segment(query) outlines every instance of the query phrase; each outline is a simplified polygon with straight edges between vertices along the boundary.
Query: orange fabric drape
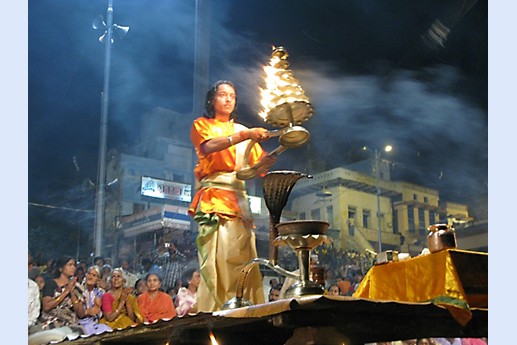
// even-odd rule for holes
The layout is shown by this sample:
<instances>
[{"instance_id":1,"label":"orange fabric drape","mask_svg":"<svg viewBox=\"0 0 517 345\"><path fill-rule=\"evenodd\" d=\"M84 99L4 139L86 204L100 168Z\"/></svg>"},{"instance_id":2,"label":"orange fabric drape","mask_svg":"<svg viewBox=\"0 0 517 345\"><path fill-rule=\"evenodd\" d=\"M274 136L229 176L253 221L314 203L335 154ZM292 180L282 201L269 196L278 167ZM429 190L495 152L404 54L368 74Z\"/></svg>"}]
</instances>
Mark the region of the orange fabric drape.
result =
<instances>
[{"instance_id":1,"label":"orange fabric drape","mask_svg":"<svg viewBox=\"0 0 517 345\"><path fill-rule=\"evenodd\" d=\"M172 300L171 296L159 290L153 300L148 292L142 293L138 298L138 303L140 310L141 314L147 321L152 322L162 319L170 319L176 316L176 311L174 306Z\"/></svg>"}]
</instances>

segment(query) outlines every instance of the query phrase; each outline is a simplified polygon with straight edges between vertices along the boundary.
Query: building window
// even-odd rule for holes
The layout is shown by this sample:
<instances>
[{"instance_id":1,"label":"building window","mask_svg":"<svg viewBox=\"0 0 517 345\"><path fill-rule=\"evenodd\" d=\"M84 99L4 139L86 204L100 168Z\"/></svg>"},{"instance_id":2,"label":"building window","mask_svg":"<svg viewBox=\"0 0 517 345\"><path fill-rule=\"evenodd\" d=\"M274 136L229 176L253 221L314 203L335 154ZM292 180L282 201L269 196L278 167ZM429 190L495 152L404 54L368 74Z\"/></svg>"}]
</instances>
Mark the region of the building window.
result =
<instances>
[{"instance_id":1,"label":"building window","mask_svg":"<svg viewBox=\"0 0 517 345\"><path fill-rule=\"evenodd\" d=\"M424 196L424 203L426 203L426 205L429 201L428 197L426 196Z\"/></svg>"},{"instance_id":2,"label":"building window","mask_svg":"<svg viewBox=\"0 0 517 345\"><path fill-rule=\"evenodd\" d=\"M363 228L370 228L370 210L363 210L363 216L362 218Z\"/></svg>"},{"instance_id":3,"label":"building window","mask_svg":"<svg viewBox=\"0 0 517 345\"><path fill-rule=\"evenodd\" d=\"M321 220L320 210L319 208L317 209L313 209L311 212L311 219L314 220Z\"/></svg>"},{"instance_id":4,"label":"building window","mask_svg":"<svg viewBox=\"0 0 517 345\"><path fill-rule=\"evenodd\" d=\"M394 210L393 212L392 221L393 229L393 233L399 233L398 213L398 210Z\"/></svg>"},{"instance_id":5,"label":"building window","mask_svg":"<svg viewBox=\"0 0 517 345\"><path fill-rule=\"evenodd\" d=\"M415 202L418 198L417 199L417 194L413 194L413 199Z\"/></svg>"},{"instance_id":6,"label":"building window","mask_svg":"<svg viewBox=\"0 0 517 345\"><path fill-rule=\"evenodd\" d=\"M402 198L402 194L396 194L396 195L391 197L391 201L392 203L399 202L403 200Z\"/></svg>"},{"instance_id":7,"label":"building window","mask_svg":"<svg viewBox=\"0 0 517 345\"><path fill-rule=\"evenodd\" d=\"M356 208L354 207L348 207L348 219L350 220L355 219L356 213Z\"/></svg>"},{"instance_id":8,"label":"building window","mask_svg":"<svg viewBox=\"0 0 517 345\"><path fill-rule=\"evenodd\" d=\"M299 215L299 219L302 220L306 220L306 213L304 212L300 212Z\"/></svg>"},{"instance_id":9,"label":"building window","mask_svg":"<svg viewBox=\"0 0 517 345\"><path fill-rule=\"evenodd\" d=\"M414 213L414 209L412 206L408 206L407 210L408 212L408 225L409 229L408 229L410 233L415 233L415 224Z\"/></svg>"},{"instance_id":10,"label":"building window","mask_svg":"<svg viewBox=\"0 0 517 345\"><path fill-rule=\"evenodd\" d=\"M356 208L354 207L348 207L348 218L349 234L350 236L354 236L355 230L355 224Z\"/></svg>"},{"instance_id":11,"label":"building window","mask_svg":"<svg viewBox=\"0 0 517 345\"><path fill-rule=\"evenodd\" d=\"M333 216L333 206L331 205L326 207L326 217L325 221L327 221L330 225L331 229L332 228Z\"/></svg>"},{"instance_id":12,"label":"building window","mask_svg":"<svg viewBox=\"0 0 517 345\"><path fill-rule=\"evenodd\" d=\"M420 235L424 235L426 234L425 219L425 214L424 209L420 208L418 208L418 215L419 233Z\"/></svg>"},{"instance_id":13,"label":"building window","mask_svg":"<svg viewBox=\"0 0 517 345\"><path fill-rule=\"evenodd\" d=\"M429 214L429 222L430 224L428 225L432 225L436 223L436 213L434 211L430 211Z\"/></svg>"}]
</instances>

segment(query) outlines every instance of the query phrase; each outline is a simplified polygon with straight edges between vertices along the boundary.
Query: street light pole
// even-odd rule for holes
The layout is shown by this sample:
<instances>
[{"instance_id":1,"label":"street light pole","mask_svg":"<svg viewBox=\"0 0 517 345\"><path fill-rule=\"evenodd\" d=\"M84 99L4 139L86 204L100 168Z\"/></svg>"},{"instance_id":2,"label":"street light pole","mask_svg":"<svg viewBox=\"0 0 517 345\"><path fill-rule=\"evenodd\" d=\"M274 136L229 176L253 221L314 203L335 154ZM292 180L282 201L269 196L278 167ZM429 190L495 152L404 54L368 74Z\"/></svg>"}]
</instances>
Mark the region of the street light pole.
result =
<instances>
[{"instance_id":1,"label":"street light pole","mask_svg":"<svg viewBox=\"0 0 517 345\"><path fill-rule=\"evenodd\" d=\"M95 255L100 257L102 253L105 213L104 215L105 201L106 177L107 133L108 117L109 95L110 74L111 60L111 49L113 42L113 34L115 29L121 38L127 33L130 27L120 26L113 23L113 0L108 0L107 16L105 24L101 16L98 16L93 23L93 29L105 28L105 32L99 39L105 46L104 73L104 78L103 91L101 95L101 110L99 154L97 188L95 215L96 213L94 235Z\"/></svg>"},{"instance_id":2,"label":"street light pole","mask_svg":"<svg viewBox=\"0 0 517 345\"><path fill-rule=\"evenodd\" d=\"M363 148L364 151L369 150L373 152L374 156L374 161L375 177L376 187L377 209L377 220L378 242L378 253L382 252L382 237L381 214L381 194L380 179L381 175L380 171L381 165L381 153L383 152L377 149L373 150L365 145ZM390 152L392 149L392 145L386 145L383 150L386 152Z\"/></svg>"},{"instance_id":3,"label":"street light pole","mask_svg":"<svg viewBox=\"0 0 517 345\"><path fill-rule=\"evenodd\" d=\"M375 156L375 164L376 176L375 174L376 182L377 207L377 219L378 241L378 253L382 253L382 240L381 217L381 209L380 198L381 194L380 183L380 158L381 152L376 149L374 152Z\"/></svg>"},{"instance_id":4,"label":"street light pole","mask_svg":"<svg viewBox=\"0 0 517 345\"><path fill-rule=\"evenodd\" d=\"M95 241L95 255L99 257L102 253L104 220L105 189L106 167L107 128L108 118L109 94L110 69L112 38L113 14L113 0L109 0L107 12L106 30L106 34L104 38L105 50L104 78L103 91L101 97L101 114L100 129L99 166L97 184L96 211L95 233L94 237Z\"/></svg>"}]
</instances>

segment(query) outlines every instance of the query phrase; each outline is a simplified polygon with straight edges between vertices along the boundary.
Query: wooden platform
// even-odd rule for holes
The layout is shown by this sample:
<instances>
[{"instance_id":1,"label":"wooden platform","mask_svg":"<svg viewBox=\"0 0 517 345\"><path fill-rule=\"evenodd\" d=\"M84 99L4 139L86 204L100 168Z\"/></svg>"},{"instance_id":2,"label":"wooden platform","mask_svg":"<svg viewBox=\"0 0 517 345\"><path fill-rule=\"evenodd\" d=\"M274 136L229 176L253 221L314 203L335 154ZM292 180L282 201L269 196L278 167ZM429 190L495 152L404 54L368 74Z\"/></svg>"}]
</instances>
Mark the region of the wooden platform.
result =
<instances>
[{"instance_id":1,"label":"wooden platform","mask_svg":"<svg viewBox=\"0 0 517 345\"><path fill-rule=\"evenodd\" d=\"M203 313L167 321L161 320L153 324L147 324L103 334L62 341L58 344L80 345L85 344L131 344L170 345L211 344L210 333L214 336L219 345L242 344L250 345L257 344L321 344L328 345L337 344L358 345L372 342L408 339L422 337L488 337L488 309L473 309L471 320L463 327L453 318L448 310L430 303L408 303L370 300L351 297L335 296L309 296L301 298L285 300L210 314Z\"/></svg>"}]
</instances>

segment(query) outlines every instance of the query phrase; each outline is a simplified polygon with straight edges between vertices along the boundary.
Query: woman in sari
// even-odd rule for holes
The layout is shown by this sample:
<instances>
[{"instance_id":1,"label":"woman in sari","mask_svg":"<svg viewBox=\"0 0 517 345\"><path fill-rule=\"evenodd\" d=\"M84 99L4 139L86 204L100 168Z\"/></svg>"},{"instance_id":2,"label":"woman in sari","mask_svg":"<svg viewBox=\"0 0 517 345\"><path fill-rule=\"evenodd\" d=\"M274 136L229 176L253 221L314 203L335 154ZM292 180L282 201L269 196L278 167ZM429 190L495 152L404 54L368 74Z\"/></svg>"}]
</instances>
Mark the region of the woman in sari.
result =
<instances>
[{"instance_id":1,"label":"woman in sari","mask_svg":"<svg viewBox=\"0 0 517 345\"><path fill-rule=\"evenodd\" d=\"M197 292L201 278L198 270L194 268L188 270L184 272L181 280L182 286L179 290L175 300L176 310L179 317L181 317L189 313L197 313Z\"/></svg>"},{"instance_id":2,"label":"woman in sari","mask_svg":"<svg viewBox=\"0 0 517 345\"><path fill-rule=\"evenodd\" d=\"M176 311L170 295L160 290L161 286L161 279L159 275L151 273L146 276L147 287L147 291L143 292L138 298L138 302L143 318L144 322L153 322L162 319L171 319L176 316Z\"/></svg>"},{"instance_id":3,"label":"woman in sari","mask_svg":"<svg viewBox=\"0 0 517 345\"><path fill-rule=\"evenodd\" d=\"M78 315L83 309L80 287L75 276L76 266L75 260L72 257L64 255L58 259L53 273L53 279L47 280L42 291L42 313L40 319L40 327L33 328L34 334L31 334L28 339L28 344L38 344L47 343L51 341L61 341L67 337L71 339L76 337L83 333L82 328L78 322Z\"/></svg>"},{"instance_id":4,"label":"woman in sari","mask_svg":"<svg viewBox=\"0 0 517 345\"><path fill-rule=\"evenodd\" d=\"M102 302L102 296L104 295L105 291L99 287L97 285L101 277L101 272L99 266L93 266L88 269L86 274L83 295L83 302L82 304L84 309L78 313L80 325L83 327L83 330L86 335L102 333L106 331L111 331L111 329L108 325L99 323L99 320L102 314L101 310Z\"/></svg>"},{"instance_id":5,"label":"woman in sari","mask_svg":"<svg viewBox=\"0 0 517 345\"><path fill-rule=\"evenodd\" d=\"M125 287L125 280L122 268L116 268L112 270L111 277L111 289L102 296L102 308L103 316L99 322L107 325L113 329L121 329L136 325L143 321L139 308L137 300L132 293L132 287Z\"/></svg>"}]
</instances>

